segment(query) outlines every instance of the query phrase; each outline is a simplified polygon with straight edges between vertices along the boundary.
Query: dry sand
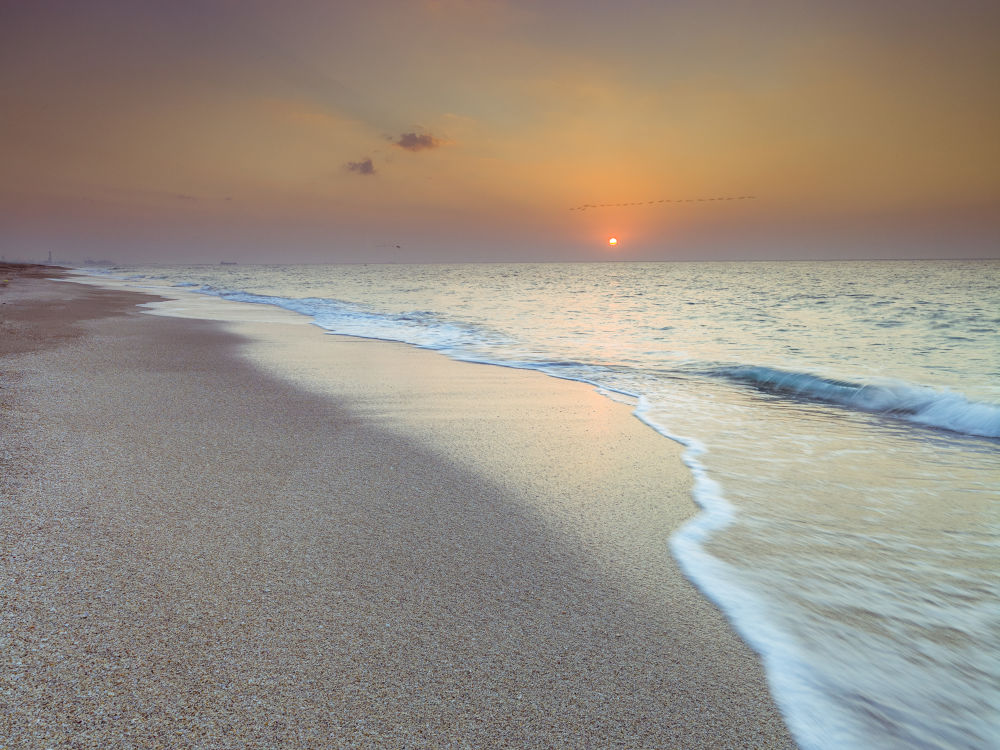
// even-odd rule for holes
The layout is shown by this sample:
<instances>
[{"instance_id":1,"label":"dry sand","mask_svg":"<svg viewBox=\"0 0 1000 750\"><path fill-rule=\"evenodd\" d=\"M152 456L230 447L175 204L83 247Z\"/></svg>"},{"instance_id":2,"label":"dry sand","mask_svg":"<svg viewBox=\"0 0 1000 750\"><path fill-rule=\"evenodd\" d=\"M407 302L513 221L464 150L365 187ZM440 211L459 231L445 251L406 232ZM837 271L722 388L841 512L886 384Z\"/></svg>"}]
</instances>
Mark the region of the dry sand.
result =
<instances>
[{"instance_id":1,"label":"dry sand","mask_svg":"<svg viewBox=\"0 0 1000 750\"><path fill-rule=\"evenodd\" d=\"M271 319L256 309L234 324L147 315L134 306L150 298L69 283L15 277L0 299L0 747L303 747L793 747L754 655L676 569L665 546L672 528L694 512L686 474L672 445L587 386L501 368L463 364L408 347L328 336L289 317Z\"/></svg>"}]
</instances>

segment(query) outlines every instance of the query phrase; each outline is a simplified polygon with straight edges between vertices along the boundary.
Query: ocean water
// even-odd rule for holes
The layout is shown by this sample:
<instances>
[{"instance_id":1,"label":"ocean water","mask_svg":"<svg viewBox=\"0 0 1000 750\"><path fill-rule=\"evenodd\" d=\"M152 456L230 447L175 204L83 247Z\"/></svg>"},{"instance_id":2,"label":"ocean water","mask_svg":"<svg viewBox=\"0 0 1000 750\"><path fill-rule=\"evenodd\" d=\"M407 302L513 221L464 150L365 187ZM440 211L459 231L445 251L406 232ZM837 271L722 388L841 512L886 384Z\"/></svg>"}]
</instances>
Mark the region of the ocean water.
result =
<instances>
[{"instance_id":1,"label":"ocean water","mask_svg":"<svg viewBox=\"0 0 1000 750\"><path fill-rule=\"evenodd\" d=\"M460 359L532 369L593 384L610 398L634 405L636 416L664 436L683 443L701 512L674 535L669 548L691 580L726 613L738 631L762 656L777 703L803 748L1000 748L1000 261L893 262L671 263L116 267L109 274L143 286L279 306L305 315L329 332L405 342Z\"/></svg>"}]
</instances>

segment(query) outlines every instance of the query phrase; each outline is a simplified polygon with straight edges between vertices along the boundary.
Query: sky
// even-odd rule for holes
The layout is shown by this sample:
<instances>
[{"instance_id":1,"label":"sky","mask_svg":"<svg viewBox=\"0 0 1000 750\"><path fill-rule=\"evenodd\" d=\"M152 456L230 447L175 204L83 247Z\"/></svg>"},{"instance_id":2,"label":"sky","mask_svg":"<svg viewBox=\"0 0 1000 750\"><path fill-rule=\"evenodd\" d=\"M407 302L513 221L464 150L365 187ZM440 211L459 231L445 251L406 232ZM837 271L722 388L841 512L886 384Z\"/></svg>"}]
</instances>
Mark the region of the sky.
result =
<instances>
[{"instance_id":1,"label":"sky","mask_svg":"<svg viewBox=\"0 0 1000 750\"><path fill-rule=\"evenodd\" d=\"M106 258L119 262L391 262L1000 257L1000 3L963 0L770 1L529 0L202 0L0 0L0 252L7 258Z\"/></svg>"}]
</instances>

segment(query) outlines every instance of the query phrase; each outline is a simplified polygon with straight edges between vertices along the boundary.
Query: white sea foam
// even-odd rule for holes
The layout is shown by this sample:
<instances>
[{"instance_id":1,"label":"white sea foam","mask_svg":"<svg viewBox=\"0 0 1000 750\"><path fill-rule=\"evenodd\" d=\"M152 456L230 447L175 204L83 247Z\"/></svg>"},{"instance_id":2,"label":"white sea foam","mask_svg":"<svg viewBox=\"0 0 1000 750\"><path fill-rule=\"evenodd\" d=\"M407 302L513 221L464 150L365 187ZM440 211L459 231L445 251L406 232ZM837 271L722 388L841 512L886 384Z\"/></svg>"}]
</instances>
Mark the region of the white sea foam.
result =
<instances>
[{"instance_id":1,"label":"white sea foam","mask_svg":"<svg viewBox=\"0 0 1000 750\"><path fill-rule=\"evenodd\" d=\"M701 459L707 450L697 439L674 434L655 417L655 411L645 397L640 397L634 413L644 423L661 434L685 447L682 456L694 479L692 494L701 512L682 526L670 539L670 549L686 576L725 613L731 624L764 661L772 691L799 745L805 750L834 747L841 748L861 747L854 741L849 741L848 720L826 694L817 689L797 642L779 627L752 589L740 584L740 571L707 552L705 545L715 535L733 522L736 510L726 499L721 485L710 477Z\"/></svg>"},{"instance_id":2,"label":"white sea foam","mask_svg":"<svg viewBox=\"0 0 1000 750\"><path fill-rule=\"evenodd\" d=\"M540 358L536 361L514 360L505 355L512 342L495 340L500 336L481 327L449 321L430 311L409 311L393 314L379 313L355 304L324 298L290 298L203 286L193 291L235 301L273 305L311 317L316 324L334 333L401 342L444 352L459 358L542 370L554 375L592 382L601 387L616 389L593 375L600 366L581 362L558 362ZM705 371L707 375L747 384L768 393L804 398L976 436L1000 438L1000 405L971 401L960 393L899 381L884 380L867 384L824 378L804 372L791 372L758 365L719 366ZM174 287L198 286L193 282L181 282ZM494 352L494 358L482 358L485 351ZM570 372L572 367L580 371L579 377Z\"/></svg>"}]
</instances>

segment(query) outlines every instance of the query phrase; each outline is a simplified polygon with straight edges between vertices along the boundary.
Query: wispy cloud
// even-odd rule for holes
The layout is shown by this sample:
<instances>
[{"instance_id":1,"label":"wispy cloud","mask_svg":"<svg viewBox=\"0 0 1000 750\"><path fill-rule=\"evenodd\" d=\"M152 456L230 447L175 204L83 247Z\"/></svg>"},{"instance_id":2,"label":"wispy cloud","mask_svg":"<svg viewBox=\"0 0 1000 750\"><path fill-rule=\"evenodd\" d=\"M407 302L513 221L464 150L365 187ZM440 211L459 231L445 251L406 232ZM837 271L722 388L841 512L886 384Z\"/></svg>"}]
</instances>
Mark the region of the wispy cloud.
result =
<instances>
[{"instance_id":1,"label":"wispy cloud","mask_svg":"<svg viewBox=\"0 0 1000 750\"><path fill-rule=\"evenodd\" d=\"M394 145L405 150L416 152L423 150L436 148L443 145L444 141L429 134L420 134L413 132L401 134L398 140L393 141Z\"/></svg>"},{"instance_id":2,"label":"wispy cloud","mask_svg":"<svg viewBox=\"0 0 1000 750\"><path fill-rule=\"evenodd\" d=\"M364 175L373 175L376 171L373 162L371 158L365 158L364 160L357 162L348 162L344 167L349 171Z\"/></svg>"},{"instance_id":3,"label":"wispy cloud","mask_svg":"<svg viewBox=\"0 0 1000 750\"><path fill-rule=\"evenodd\" d=\"M735 201L754 200L757 196L749 195L742 195L738 196L725 196L705 197L681 199L679 198L668 198L636 202L589 204L583 204L570 208L571 211L585 211L591 209L614 207L622 207L645 206L668 203L673 204L703 202L726 201Z\"/></svg>"}]
</instances>

